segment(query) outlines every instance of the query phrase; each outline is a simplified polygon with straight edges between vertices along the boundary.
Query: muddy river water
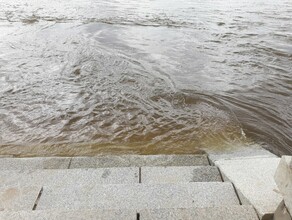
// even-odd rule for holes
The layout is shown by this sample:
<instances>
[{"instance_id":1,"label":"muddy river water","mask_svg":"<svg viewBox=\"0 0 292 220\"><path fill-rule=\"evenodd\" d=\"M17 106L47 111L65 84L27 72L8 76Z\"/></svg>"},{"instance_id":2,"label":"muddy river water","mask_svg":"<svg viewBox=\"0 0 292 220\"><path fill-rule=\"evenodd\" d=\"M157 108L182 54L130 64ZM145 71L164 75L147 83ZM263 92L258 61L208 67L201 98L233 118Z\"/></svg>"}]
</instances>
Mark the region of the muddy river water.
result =
<instances>
[{"instance_id":1,"label":"muddy river water","mask_svg":"<svg viewBox=\"0 0 292 220\"><path fill-rule=\"evenodd\" d=\"M98 153L129 153L148 154L171 153L196 153L203 149L254 144L260 145L278 154L292 154L292 0L286 0L123 0L0 0L0 154L31 155L92 155Z\"/></svg>"}]
</instances>

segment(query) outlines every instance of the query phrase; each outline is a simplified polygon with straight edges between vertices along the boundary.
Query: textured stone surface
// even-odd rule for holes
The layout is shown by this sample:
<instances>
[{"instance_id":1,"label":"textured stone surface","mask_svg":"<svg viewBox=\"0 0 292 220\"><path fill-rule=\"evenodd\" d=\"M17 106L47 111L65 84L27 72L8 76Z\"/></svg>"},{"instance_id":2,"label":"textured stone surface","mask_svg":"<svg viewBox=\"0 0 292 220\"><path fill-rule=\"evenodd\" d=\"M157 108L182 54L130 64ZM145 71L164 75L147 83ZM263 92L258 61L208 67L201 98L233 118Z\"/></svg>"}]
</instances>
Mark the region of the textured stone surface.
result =
<instances>
[{"instance_id":1,"label":"textured stone surface","mask_svg":"<svg viewBox=\"0 0 292 220\"><path fill-rule=\"evenodd\" d=\"M292 156L283 156L281 159L275 175L275 180L280 191L284 198L284 202L291 215L292 211Z\"/></svg>"},{"instance_id":2,"label":"textured stone surface","mask_svg":"<svg viewBox=\"0 0 292 220\"><path fill-rule=\"evenodd\" d=\"M212 207L204 208L182 209L164 209L142 210L140 212L140 219L143 220L259 220L256 213L252 206L226 206L224 207Z\"/></svg>"},{"instance_id":3,"label":"textured stone surface","mask_svg":"<svg viewBox=\"0 0 292 220\"><path fill-rule=\"evenodd\" d=\"M37 207L38 210L67 208L70 209L90 209L94 208L109 209L137 209L170 208L181 208L200 207L226 205L235 205L239 204L233 188L230 183L223 183L209 182L207 183L195 183L159 184L150 185L152 184L112 185L75 185L69 188L67 187L44 187L42 195Z\"/></svg>"},{"instance_id":4,"label":"textured stone surface","mask_svg":"<svg viewBox=\"0 0 292 220\"><path fill-rule=\"evenodd\" d=\"M13 186L21 185L22 186L38 185L41 186L55 186L55 187L67 185L69 187L76 185L93 184L124 184L139 183L139 168L133 167L125 167L123 168L109 168L87 169L71 169L61 170L57 169L37 170L14 170L6 171L0 170L0 185Z\"/></svg>"},{"instance_id":5,"label":"textured stone surface","mask_svg":"<svg viewBox=\"0 0 292 220\"><path fill-rule=\"evenodd\" d=\"M291 217L284 203L284 199L279 205L274 214L274 216L273 220L291 220Z\"/></svg>"},{"instance_id":6,"label":"textured stone surface","mask_svg":"<svg viewBox=\"0 0 292 220\"><path fill-rule=\"evenodd\" d=\"M141 167L141 182L149 184L156 183L166 183L187 182L220 182L222 181L217 167L205 166L187 166L189 167L183 166L185 167Z\"/></svg>"},{"instance_id":7,"label":"textured stone surface","mask_svg":"<svg viewBox=\"0 0 292 220\"><path fill-rule=\"evenodd\" d=\"M136 211L132 210L89 210L61 211L51 210L45 211L41 211L35 210L37 211L30 211L8 212L0 212L0 219L3 220L116 220L114 219L121 220L136 220Z\"/></svg>"},{"instance_id":8,"label":"textured stone surface","mask_svg":"<svg viewBox=\"0 0 292 220\"><path fill-rule=\"evenodd\" d=\"M217 161L215 163L220 169L224 179L230 181L234 184L243 203L247 201L253 205L257 211L260 217L269 216L275 211L279 204L282 200L282 196L277 192L278 190L276 184L274 180L274 175L280 159L278 158L250 158L248 159L224 160Z\"/></svg>"},{"instance_id":9,"label":"textured stone surface","mask_svg":"<svg viewBox=\"0 0 292 220\"><path fill-rule=\"evenodd\" d=\"M109 167L128 167L132 166L136 167L149 166L198 166L209 165L207 157L204 155L123 155L121 156L109 156L87 157L79 157L73 158L71 163L70 168L88 168Z\"/></svg>"},{"instance_id":10,"label":"textured stone surface","mask_svg":"<svg viewBox=\"0 0 292 220\"><path fill-rule=\"evenodd\" d=\"M241 147L223 151L225 152L219 151L210 151L208 152L209 158L212 163L215 163L215 161L226 159L238 159L259 158L263 158L270 157L277 158L277 156L266 150L260 147L254 146L247 146L245 147Z\"/></svg>"},{"instance_id":11,"label":"textured stone surface","mask_svg":"<svg viewBox=\"0 0 292 220\"><path fill-rule=\"evenodd\" d=\"M0 191L0 211L15 210L32 210L33 207L41 189L41 187L29 186L31 187L5 187L1 186Z\"/></svg>"},{"instance_id":12,"label":"textured stone surface","mask_svg":"<svg viewBox=\"0 0 292 220\"><path fill-rule=\"evenodd\" d=\"M36 169L67 169L69 165L71 158L61 157L47 157L45 158L38 157L34 158L0 158L0 170L17 170L22 169L20 170L27 169L31 169L29 170Z\"/></svg>"}]
</instances>

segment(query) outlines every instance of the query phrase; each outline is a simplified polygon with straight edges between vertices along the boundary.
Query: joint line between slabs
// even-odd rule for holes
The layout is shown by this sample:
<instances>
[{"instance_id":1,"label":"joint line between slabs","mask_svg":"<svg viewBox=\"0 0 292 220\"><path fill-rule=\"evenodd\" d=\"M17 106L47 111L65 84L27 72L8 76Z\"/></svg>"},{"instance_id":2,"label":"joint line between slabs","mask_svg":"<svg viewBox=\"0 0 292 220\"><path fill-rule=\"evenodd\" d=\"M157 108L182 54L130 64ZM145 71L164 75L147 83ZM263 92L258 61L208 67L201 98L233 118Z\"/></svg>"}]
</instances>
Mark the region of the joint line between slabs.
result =
<instances>
[{"instance_id":1,"label":"joint line between slabs","mask_svg":"<svg viewBox=\"0 0 292 220\"><path fill-rule=\"evenodd\" d=\"M68 165L68 169L70 169L73 158L70 158L69 164Z\"/></svg>"},{"instance_id":2,"label":"joint line between slabs","mask_svg":"<svg viewBox=\"0 0 292 220\"><path fill-rule=\"evenodd\" d=\"M208 155L206 157L208 161L209 165L210 166L214 166L211 162L211 161Z\"/></svg>"},{"instance_id":3,"label":"joint line between slabs","mask_svg":"<svg viewBox=\"0 0 292 220\"><path fill-rule=\"evenodd\" d=\"M220 171L219 167L216 166L216 167L218 171L222 182L226 182L225 181L222 174L221 169ZM234 186L233 185L233 187L234 187Z\"/></svg>"},{"instance_id":4,"label":"joint line between slabs","mask_svg":"<svg viewBox=\"0 0 292 220\"><path fill-rule=\"evenodd\" d=\"M32 210L36 210L37 206L43 191L43 187L42 187L37 197L33 207Z\"/></svg>"},{"instance_id":5,"label":"joint line between slabs","mask_svg":"<svg viewBox=\"0 0 292 220\"><path fill-rule=\"evenodd\" d=\"M143 182L142 181L141 172L141 167L139 167L139 183Z\"/></svg>"},{"instance_id":6,"label":"joint line between slabs","mask_svg":"<svg viewBox=\"0 0 292 220\"><path fill-rule=\"evenodd\" d=\"M235 193L239 201L239 204L242 205L242 203L238 193L233 183L231 182L232 185Z\"/></svg>"}]
</instances>

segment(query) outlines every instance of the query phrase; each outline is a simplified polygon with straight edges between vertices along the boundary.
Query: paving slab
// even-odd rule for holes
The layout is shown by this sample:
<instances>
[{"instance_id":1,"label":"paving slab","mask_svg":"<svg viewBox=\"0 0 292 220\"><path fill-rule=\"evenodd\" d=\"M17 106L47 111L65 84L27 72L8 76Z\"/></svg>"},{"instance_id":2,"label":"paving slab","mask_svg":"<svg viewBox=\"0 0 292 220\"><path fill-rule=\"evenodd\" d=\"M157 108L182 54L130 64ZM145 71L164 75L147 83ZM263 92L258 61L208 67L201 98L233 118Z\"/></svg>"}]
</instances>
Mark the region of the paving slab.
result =
<instances>
[{"instance_id":1,"label":"paving slab","mask_svg":"<svg viewBox=\"0 0 292 220\"><path fill-rule=\"evenodd\" d=\"M137 220L136 210L74 210L76 211L70 210L71 211L66 210L58 211L54 210L54 211L48 210L50 211L43 210L41 211L38 210L34 211L27 211L9 212L3 211L5 212L0 212L0 219L3 220L112 220L116 219L123 220Z\"/></svg>"},{"instance_id":2,"label":"paving slab","mask_svg":"<svg viewBox=\"0 0 292 220\"><path fill-rule=\"evenodd\" d=\"M0 158L0 170L15 170L34 169L68 169L71 158L67 157L37 157L33 158Z\"/></svg>"},{"instance_id":3,"label":"paving slab","mask_svg":"<svg viewBox=\"0 0 292 220\"><path fill-rule=\"evenodd\" d=\"M201 220L258 220L257 214L252 206L224 206L220 207L197 208L183 209L164 209L140 210L140 219L143 220Z\"/></svg>"},{"instance_id":4,"label":"paving slab","mask_svg":"<svg viewBox=\"0 0 292 220\"><path fill-rule=\"evenodd\" d=\"M104 155L106 156L88 157L79 157L73 158L71 163L70 168L87 168L110 167L127 167L134 166L132 167L153 166L203 166L209 165L209 163L206 155L128 155L114 156L110 156Z\"/></svg>"},{"instance_id":5,"label":"paving slab","mask_svg":"<svg viewBox=\"0 0 292 220\"><path fill-rule=\"evenodd\" d=\"M219 168L225 181L231 181L234 185L238 193L243 204L252 204L255 208L261 218L264 219L268 216L270 216L274 213L282 199L282 197L279 193L278 189L274 180L274 176L275 172L281 158L249 158L247 159L225 160L221 160L214 162Z\"/></svg>"},{"instance_id":6,"label":"paving slab","mask_svg":"<svg viewBox=\"0 0 292 220\"><path fill-rule=\"evenodd\" d=\"M280 192L283 196L285 205L290 213L291 215L292 211L292 156L283 156L281 159L278 167L275 174L275 180Z\"/></svg>"},{"instance_id":7,"label":"paving slab","mask_svg":"<svg viewBox=\"0 0 292 220\"><path fill-rule=\"evenodd\" d=\"M66 169L62 170L58 169L34 170L12 170L6 171L0 170L0 185L13 186L28 186L32 185L47 186L53 186L57 187L66 185L69 187L72 185L97 184L124 184L139 183L139 167L125 167L123 168L108 168L86 169Z\"/></svg>"},{"instance_id":8,"label":"paving slab","mask_svg":"<svg viewBox=\"0 0 292 220\"><path fill-rule=\"evenodd\" d=\"M208 156L211 162L214 163L219 160L234 159L245 159L252 158L250 159L261 158L268 158L272 157L273 158L277 158L277 156L261 147L255 146L242 146L244 147L233 148L228 150L227 148L224 152L220 151L213 151L209 150L208 152Z\"/></svg>"},{"instance_id":9,"label":"paving slab","mask_svg":"<svg viewBox=\"0 0 292 220\"><path fill-rule=\"evenodd\" d=\"M204 183L196 182L198 183L155 184L151 184L103 185L88 185L57 188L53 187L44 187L43 192L37 207L38 210L55 209L65 208L70 209L90 209L94 208L109 209L131 209L176 208L183 208L200 207L226 205L238 205L239 203L231 183L208 182Z\"/></svg>"},{"instance_id":10,"label":"paving slab","mask_svg":"<svg viewBox=\"0 0 292 220\"><path fill-rule=\"evenodd\" d=\"M218 168L213 166L188 166L178 167L172 166L174 167L141 167L141 182L149 184L158 183L167 183L188 182L222 182L221 176L220 176Z\"/></svg>"},{"instance_id":11,"label":"paving slab","mask_svg":"<svg viewBox=\"0 0 292 220\"><path fill-rule=\"evenodd\" d=\"M36 186L22 187L5 187L1 186L0 191L0 211L15 210L32 210L36 200L41 190L41 187Z\"/></svg>"}]
</instances>

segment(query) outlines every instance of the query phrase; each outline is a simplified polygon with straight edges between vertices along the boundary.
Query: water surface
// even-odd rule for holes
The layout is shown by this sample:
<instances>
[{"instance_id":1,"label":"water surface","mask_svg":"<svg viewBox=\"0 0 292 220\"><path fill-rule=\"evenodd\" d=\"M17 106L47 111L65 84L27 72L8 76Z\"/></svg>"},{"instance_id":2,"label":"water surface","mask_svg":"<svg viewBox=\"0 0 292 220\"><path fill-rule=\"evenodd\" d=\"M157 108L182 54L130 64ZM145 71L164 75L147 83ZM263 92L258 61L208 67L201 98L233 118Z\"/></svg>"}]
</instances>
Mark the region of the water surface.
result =
<instances>
[{"instance_id":1,"label":"water surface","mask_svg":"<svg viewBox=\"0 0 292 220\"><path fill-rule=\"evenodd\" d=\"M278 154L292 153L292 2L288 0L252 0L240 1L206 0L202 1L186 0L178 1L152 0L87 0L83 1L43 0L36 1L24 0L0 1L0 153L22 155L92 155L98 153L138 153L142 154L165 153L196 153L205 148L220 148L228 146L246 145L255 143L263 146Z\"/></svg>"}]
</instances>

